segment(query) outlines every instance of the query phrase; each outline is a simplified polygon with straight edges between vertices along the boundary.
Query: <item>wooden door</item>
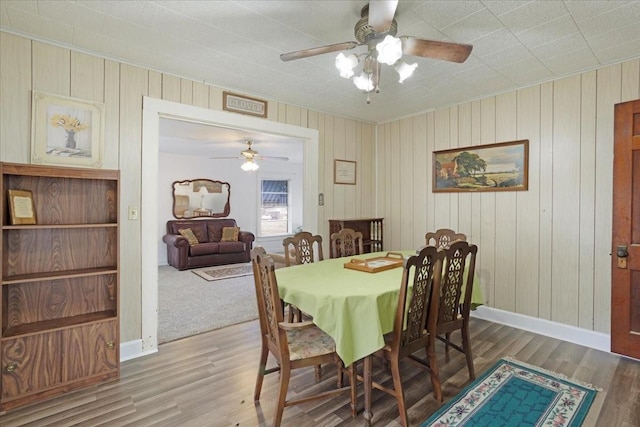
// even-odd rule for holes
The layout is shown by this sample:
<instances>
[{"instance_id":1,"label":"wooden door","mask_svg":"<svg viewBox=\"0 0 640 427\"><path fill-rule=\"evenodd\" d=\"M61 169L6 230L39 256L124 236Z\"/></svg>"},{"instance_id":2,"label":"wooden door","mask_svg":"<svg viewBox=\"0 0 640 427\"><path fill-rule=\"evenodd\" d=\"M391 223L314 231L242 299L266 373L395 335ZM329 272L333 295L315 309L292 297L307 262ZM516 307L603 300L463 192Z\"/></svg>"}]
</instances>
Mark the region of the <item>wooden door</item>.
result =
<instances>
[{"instance_id":1,"label":"wooden door","mask_svg":"<svg viewBox=\"0 0 640 427\"><path fill-rule=\"evenodd\" d=\"M65 381L73 381L91 377L97 375L108 375L118 372L119 344L117 340L117 320L110 321L88 324L68 329L64 333L64 345L65 351L63 377Z\"/></svg>"},{"instance_id":2,"label":"wooden door","mask_svg":"<svg viewBox=\"0 0 640 427\"><path fill-rule=\"evenodd\" d=\"M636 100L615 105L614 154L612 262L611 351L617 353L640 359L640 100Z\"/></svg>"}]
</instances>

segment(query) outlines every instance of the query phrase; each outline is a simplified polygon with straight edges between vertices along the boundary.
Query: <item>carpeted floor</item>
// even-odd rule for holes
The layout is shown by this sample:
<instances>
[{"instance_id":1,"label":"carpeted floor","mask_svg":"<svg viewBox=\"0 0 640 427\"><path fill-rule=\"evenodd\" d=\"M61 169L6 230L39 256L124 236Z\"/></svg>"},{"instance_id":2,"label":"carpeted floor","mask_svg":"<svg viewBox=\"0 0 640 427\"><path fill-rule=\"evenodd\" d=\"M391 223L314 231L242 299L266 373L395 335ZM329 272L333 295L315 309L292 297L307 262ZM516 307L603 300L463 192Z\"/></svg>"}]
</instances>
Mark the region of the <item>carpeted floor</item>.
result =
<instances>
[{"instance_id":1,"label":"carpeted floor","mask_svg":"<svg viewBox=\"0 0 640 427\"><path fill-rule=\"evenodd\" d=\"M249 275L212 281L207 281L188 270L180 271L170 266L159 266L158 282L159 314L158 342L162 343L258 318L253 275Z\"/></svg>"}]
</instances>

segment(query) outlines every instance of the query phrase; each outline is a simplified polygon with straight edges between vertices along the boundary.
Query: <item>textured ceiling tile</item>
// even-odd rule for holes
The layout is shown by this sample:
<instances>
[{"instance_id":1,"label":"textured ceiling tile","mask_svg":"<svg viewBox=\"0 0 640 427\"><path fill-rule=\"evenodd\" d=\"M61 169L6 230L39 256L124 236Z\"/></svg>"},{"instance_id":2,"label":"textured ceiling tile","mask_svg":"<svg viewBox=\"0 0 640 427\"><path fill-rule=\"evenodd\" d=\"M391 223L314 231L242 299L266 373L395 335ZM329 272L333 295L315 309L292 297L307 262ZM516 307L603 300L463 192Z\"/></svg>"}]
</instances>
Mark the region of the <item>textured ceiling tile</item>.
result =
<instances>
[{"instance_id":1,"label":"textured ceiling tile","mask_svg":"<svg viewBox=\"0 0 640 427\"><path fill-rule=\"evenodd\" d=\"M594 51L605 49L616 46L629 41L640 41L640 25L636 23L625 27L614 27L610 32L602 33L597 37L588 37L587 41Z\"/></svg>"},{"instance_id":2,"label":"textured ceiling tile","mask_svg":"<svg viewBox=\"0 0 640 427\"><path fill-rule=\"evenodd\" d=\"M530 2L530 0L517 0L489 1L485 0L483 3L493 14L497 16L501 16L513 10L521 7L526 4Z\"/></svg>"},{"instance_id":3,"label":"textured ceiling tile","mask_svg":"<svg viewBox=\"0 0 640 427\"><path fill-rule=\"evenodd\" d=\"M635 1L596 16L578 22L578 26L588 39L610 31L613 29L633 25L640 26L640 1Z\"/></svg>"},{"instance_id":4,"label":"textured ceiling tile","mask_svg":"<svg viewBox=\"0 0 640 427\"><path fill-rule=\"evenodd\" d=\"M547 80L554 76L553 75L552 71L536 58L531 57L514 63L509 64L496 70L497 71L505 76L510 80L520 85L524 85L533 82Z\"/></svg>"},{"instance_id":5,"label":"textured ceiling tile","mask_svg":"<svg viewBox=\"0 0 640 427\"><path fill-rule=\"evenodd\" d=\"M585 49L571 52L552 58L546 58L543 62L549 69L553 71L556 76L561 76L579 72L583 70L590 69L600 64L598 60L589 49Z\"/></svg>"},{"instance_id":6,"label":"textured ceiling tile","mask_svg":"<svg viewBox=\"0 0 640 427\"><path fill-rule=\"evenodd\" d=\"M11 7L7 7L7 12L9 21L14 28L18 28L22 32L35 35L40 38L57 40L60 44L71 44L73 37L73 28L63 23L41 16L28 13L21 9Z\"/></svg>"},{"instance_id":7,"label":"textured ceiling tile","mask_svg":"<svg viewBox=\"0 0 640 427\"><path fill-rule=\"evenodd\" d=\"M442 32L448 36L451 40L468 43L480 38L487 34L503 28L503 26L497 18L487 9L483 9L472 15L469 15L442 29Z\"/></svg>"},{"instance_id":8,"label":"textured ceiling tile","mask_svg":"<svg viewBox=\"0 0 640 427\"><path fill-rule=\"evenodd\" d=\"M637 40L610 47L611 48L599 50L596 54L601 63L612 63L622 61L622 60L640 57L640 42Z\"/></svg>"},{"instance_id":9,"label":"textured ceiling tile","mask_svg":"<svg viewBox=\"0 0 640 427\"><path fill-rule=\"evenodd\" d=\"M473 0L471 1L436 1L420 2L413 10L414 13L435 28L440 30L482 10L486 7L479 1Z\"/></svg>"},{"instance_id":10,"label":"textured ceiling tile","mask_svg":"<svg viewBox=\"0 0 640 427\"><path fill-rule=\"evenodd\" d=\"M6 6L2 3L0 3L0 25L5 26L10 26L8 14L6 8Z\"/></svg>"},{"instance_id":11,"label":"textured ceiling tile","mask_svg":"<svg viewBox=\"0 0 640 427\"><path fill-rule=\"evenodd\" d=\"M511 32L504 28L502 28L473 41L473 48L472 55L482 58L488 55L490 55L498 51L501 51L519 44L518 40Z\"/></svg>"},{"instance_id":12,"label":"textured ceiling tile","mask_svg":"<svg viewBox=\"0 0 640 427\"><path fill-rule=\"evenodd\" d=\"M622 1L609 0L605 1L583 0L574 0L565 2L567 8L577 23L578 22L591 18L592 18L620 7L625 6L632 2L628 0Z\"/></svg>"},{"instance_id":13,"label":"textured ceiling tile","mask_svg":"<svg viewBox=\"0 0 640 427\"><path fill-rule=\"evenodd\" d=\"M84 7L101 12L105 14L120 18L124 20L138 20L143 14L146 2L142 1L120 0L122 1L114 0L106 1L84 0L79 0L73 3L76 3Z\"/></svg>"},{"instance_id":14,"label":"textured ceiling tile","mask_svg":"<svg viewBox=\"0 0 640 427\"><path fill-rule=\"evenodd\" d=\"M520 7L507 12L499 17L500 21L510 30L515 34L528 30L546 22L558 19L559 17L569 14L562 1L538 1L536 2L529 2L524 4Z\"/></svg>"},{"instance_id":15,"label":"textured ceiling tile","mask_svg":"<svg viewBox=\"0 0 640 427\"><path fill-rule=\"evenodd\" d=\"M518 44L485 56L481 58L482 62L493 68L504 66L508 64L520 61L532 57L531 52L522 45Z\"/></svg>"},{"instance_id":16,"label":"textured ceiling tile","mask_svg":"<svg viewBox=\"0 0 640 427\"><path fill-rule=\"evenodd\" d=\"M24 11L22 12L37 14L38 12L37 2L30 0L2 0L2 5L8 8L18 9Z\"/></svg>"},{"instance_id":17,"label":"textured ceiling tile","mask_svg":"<svg viewBox=\"0 0 640 427\"><path fill-rule=\"evenodd\" d=\"M106 14L82 6L71 2L49 1L42 1L38 3L39 13L53 20L61 23L65 23L76 28L84 28L101 29Z\"/></svg>"},{"instance_id":18,"label":"textured ceiling tile","mask_svg":"<svg viewBox=\"0 0 640 427\"><path fill-rule=\"evenodd\" d=\"M546 43L530 49L538 58L542 59L557 56L559 52L565 53L588 48L588 45L581 33L574 33L566 37L554 40L551 42Z\"/></svg>"},{"instance_id":19,"label":"textured ceiling tile","mask_svg":"<svg viewBox=\"0 0 640 427\"><path fill-rule=\"evenodd\" d=\"M579 32L570 16L564 15L557 19L546 22L541 25L532 28L526 31L518 33L516 36L524 45L531 49L544 44L549 43L555 40L563 38Z\"/></svg>"}]
</instances>

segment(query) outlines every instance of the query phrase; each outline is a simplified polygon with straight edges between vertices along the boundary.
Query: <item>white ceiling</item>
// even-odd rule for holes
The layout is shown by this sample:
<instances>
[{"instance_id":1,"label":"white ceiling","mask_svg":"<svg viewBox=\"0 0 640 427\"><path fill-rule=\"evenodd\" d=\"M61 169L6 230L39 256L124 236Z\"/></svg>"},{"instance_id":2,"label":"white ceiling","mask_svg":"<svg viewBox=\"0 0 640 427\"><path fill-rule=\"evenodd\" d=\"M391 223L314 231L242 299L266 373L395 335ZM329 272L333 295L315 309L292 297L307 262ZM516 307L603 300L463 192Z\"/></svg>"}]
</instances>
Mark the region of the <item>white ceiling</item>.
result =
<instances>
[{"instance_id":1,"label":"white ceiling","mask_svg":"<svg viewBox=\"0 0 640 427\"><path fill-rule=\"evenodd\" d=\"M383 122L415 113L489 95L640 56L640 1L562 1L558 0L512 1L400 1L396 17L399 35L472 44L474 49L464 65L416 57L419 66L412 78L399 85L391 67L382 66L381 93L373 95L371 105L365 103L366 96L356 89L350 81L340 78L333 64L335 53L284 63L279 58L280 53L354 40L353 30L365 1L105 1L91 0L65 1L1 0L0 5L0 29L157 70L235 90L246 94L373 122ZM363 45L355 51L367 50Z\"/></svg>"},{"instance_id":2,"label":"white ceiling","mask_svg":"<svg viewBox=\"0 0 640 427\"><path fill-rule=\"evenodd\" d=\"M303 163L303 140L238 129L220 127L191 122L161 118L159 132L160 136L159 145L160 152L179 155L195 156L215 162L228 162L228 159L211 159L211 157L237 157L240 163L240 152L248 148L246 142L251 139L253 148L260 156L271 157L287 157L290 162L299 164ZM269 159L260 159L257 163L260 163Z\"/></svg>"}]
</instances>

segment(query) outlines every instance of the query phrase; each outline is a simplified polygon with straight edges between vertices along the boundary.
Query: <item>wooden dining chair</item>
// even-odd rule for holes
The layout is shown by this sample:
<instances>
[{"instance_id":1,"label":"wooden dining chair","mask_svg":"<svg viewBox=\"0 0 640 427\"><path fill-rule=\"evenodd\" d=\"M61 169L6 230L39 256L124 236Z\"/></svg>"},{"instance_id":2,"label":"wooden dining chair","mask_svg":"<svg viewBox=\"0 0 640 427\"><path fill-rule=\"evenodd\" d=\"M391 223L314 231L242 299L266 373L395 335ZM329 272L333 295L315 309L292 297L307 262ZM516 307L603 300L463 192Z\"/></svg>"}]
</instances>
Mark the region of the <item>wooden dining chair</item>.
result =
<instances>
[{"instance_id":1,"label":"wooden dining chair","mask_svg":"<svg viewBox=\"0 0 640 427\"><path fill-rule=\"evenodd\" d=\"M396 397L402 426L408 426L408 420L399 365L400 360L411 355L421 349L426 349L428 360L414 359L422 363L429 371L433 388L438 401L442 402L442 395L435 353L435 341L438 301L444 253L433 246L426 246L421 248L418 254L410 257L404 261L403 272L394 322L393 331L385 336L386 345L375 354L385 359L390 367L393 380L393 390L374 381L371 386ZM412 282L411 291L409 287L410 278Z\"/></svg>"},{"instance_id":2,"label":"wooden dining chair","mask_svg":"<svg viewBox=\"0 0 640 427\"><path fill-rule=\"evenodd\" d=\"M452 242L460 240L464 241L468 240L467 239L466 235L462 233L458 233L453 230L445 228L441 228L433 232L427 232L425 235L425 244L435 246L440 249L448 247Z\"/></svg>"},{"instance_id":3,"label":"wooden dining chair","mask_svg":"<svg viewBox=\"0 0 640 427\"><path fill-rule=\"evenodd\" d=\"M349 228L343 228L338 232L332 233L330 237L331 243L331 257L336 258L348 256L359 255L364 253L363 242L363 233Z\"/></svg>"},{"instance_id":4,"label":"wooden dining chair","mask_svg":"<svg viewBox=\"0 0 640 427\"><path fill-rule=\"evenodd\" d=\"M317 253L317 261L323 261L322 238L320 235L313 235L309 232L301 231L290 237L285 238L283 241L285 262L286 266L303 264L315 262ZM292 260L292 254L295 254L295 258Z\"/></svg>"},{"instance_id":5,"label":"wooden dining chair","mask_svg":"<svg viewBox=\"0 0 640 427\"><path fill-rule=\"evenodd\" d=\"M458 241L451 244L448 249L444 250L445 258L443 269L443 275L440 293L436 336L445 343L445 353L448 358L449 346L465 354L470 379L475 380L475 373L469 335L469 321L473 288L477 250L477 246L464 241ZM452 342L451 333L459 329L461 333L461 345Z\"/></svg>"},{"instance_id":6,"label":"wooden dining chair","mask_svg":"<svg viewBox=\"0 0 640 427\"><path fill-rule=\"evenodd\" d=\"M254 394L254 401L259 401L265 374L280 371L280 380L273 425L277 427L281 424L284 408L312 400L334 396L341 393L350 391L352 413L355 413L355 381L351 381L349 387L343 387L342 382L344 365L336 352L334 340L311 322L288 323L284 321L273 261L266 253L263 247L256 247L251 252L261 335L261 349L259 367ZM305 367L317 366L322 363L336 363L338 373L337 389L287 400L287 393L292 370ZM269 353L277 360L277 367L267 369L266 364Z\"/></svg>"}]
</instances>

